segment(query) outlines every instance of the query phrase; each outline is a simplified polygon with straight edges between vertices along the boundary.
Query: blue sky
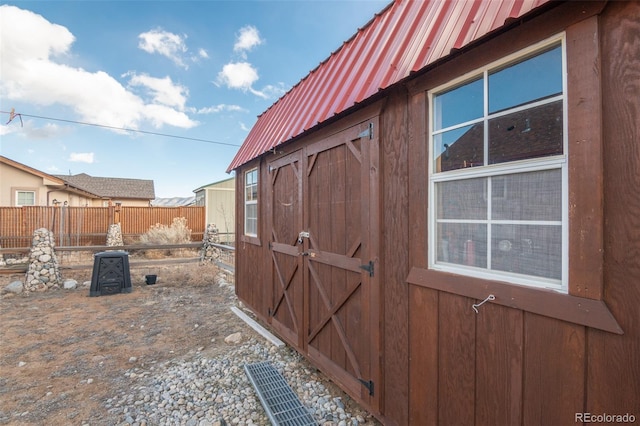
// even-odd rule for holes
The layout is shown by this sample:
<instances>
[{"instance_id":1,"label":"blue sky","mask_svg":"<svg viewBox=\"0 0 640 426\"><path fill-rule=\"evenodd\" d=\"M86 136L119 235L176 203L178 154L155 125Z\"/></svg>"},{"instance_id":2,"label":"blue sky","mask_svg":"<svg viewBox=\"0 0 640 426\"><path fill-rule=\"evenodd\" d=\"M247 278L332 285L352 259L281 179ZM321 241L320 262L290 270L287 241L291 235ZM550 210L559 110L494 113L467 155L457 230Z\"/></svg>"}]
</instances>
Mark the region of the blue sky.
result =
<instances>
[{"instance_id":1,"label":"blue sky","mask_svg":"<svg viewBox=\"0 0 640 426\"><path fill-rule=\"evenodd\" d=\"M198 187L230 177L225 171L259 115L333 52L388 4L390 0L328 1L111 1L0 1L0 112L0 154L50 174L86 173L93 176L147 179L155 180L156 197L188 197ZM136 129L143 132L129 132L110 128ZM89 123L107 127L81 125L73 122ZM17 115L8 123L12 108Z\"/></svg>"}]
</instances>

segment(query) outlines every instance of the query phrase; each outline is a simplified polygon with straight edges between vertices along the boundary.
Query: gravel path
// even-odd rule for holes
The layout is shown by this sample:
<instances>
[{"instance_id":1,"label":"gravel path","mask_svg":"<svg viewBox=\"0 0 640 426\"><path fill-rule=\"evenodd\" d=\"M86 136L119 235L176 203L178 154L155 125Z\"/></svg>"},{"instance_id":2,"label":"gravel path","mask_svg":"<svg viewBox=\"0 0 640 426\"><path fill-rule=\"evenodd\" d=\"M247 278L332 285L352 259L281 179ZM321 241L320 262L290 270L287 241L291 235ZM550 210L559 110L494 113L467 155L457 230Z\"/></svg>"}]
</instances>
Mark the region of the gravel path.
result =
<instances>
[{"instance_id":1,"label":"gravel path","mask_svg":"<svg viewBox=\"0 0 640 426\"><path fill-rule=\"evenodd\" d=\"M380 424L366 412L356 407L351 412L346 406L357 406L351 401L343 401L342 393L334 389L329 389L322 383L323 379L305 359L287 346L278 348L262 339L251 337L227 352L224 356L212 359L197 355L188 360L174 360L163 365L153 365L148 368L135 367L124 374L131 380L131 391L121 397L109 399L105 405L112 417L121 419L119 425L186 425L191 426L254 425L270 425L269 420L254 389L244 371L244 365L268 360L285 378L293 390L320 425L375 425Z\"/></svg>"}]
</instances>

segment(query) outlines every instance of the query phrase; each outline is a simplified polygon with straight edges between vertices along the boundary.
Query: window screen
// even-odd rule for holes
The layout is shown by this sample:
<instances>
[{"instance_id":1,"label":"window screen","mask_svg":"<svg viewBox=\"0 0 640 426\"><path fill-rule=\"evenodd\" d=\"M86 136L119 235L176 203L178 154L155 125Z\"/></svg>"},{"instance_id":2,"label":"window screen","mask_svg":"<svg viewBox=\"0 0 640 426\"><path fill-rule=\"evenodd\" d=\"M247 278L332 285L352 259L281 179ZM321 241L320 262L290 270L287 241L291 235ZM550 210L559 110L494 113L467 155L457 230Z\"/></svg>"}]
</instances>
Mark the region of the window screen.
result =
<instances>
[{"instance_id":1,"label":"window screen","mask_svg":"<svg viewBox=\"0 0 640 426\"><path fill-rule=\"evenodd\" d=\"M431 267L467 274L493 277L518 283L565 289L563 274L567 260L566 239L567 214L563 201L567 196L564 119L563 52L562 39L550 45L479 71L475 77L430 93L432 102L431 161L430 258Z\"/></svg>"}]
</instances>

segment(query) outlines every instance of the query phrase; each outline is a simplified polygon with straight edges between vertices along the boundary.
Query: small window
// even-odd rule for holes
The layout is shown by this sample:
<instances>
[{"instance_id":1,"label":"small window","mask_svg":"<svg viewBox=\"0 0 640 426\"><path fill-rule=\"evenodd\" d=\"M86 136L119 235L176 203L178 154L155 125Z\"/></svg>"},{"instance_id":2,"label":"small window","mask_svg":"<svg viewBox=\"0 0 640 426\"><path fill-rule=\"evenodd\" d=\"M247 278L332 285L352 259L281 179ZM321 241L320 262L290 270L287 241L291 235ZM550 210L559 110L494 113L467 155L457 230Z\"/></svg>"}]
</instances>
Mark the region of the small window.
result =
<instances>
[{"instance_id":1,"label":"small window","mask_svg":"<svg viewBox=\"0 0 640 426\"><path fill-rule=\"evenodd\" d=\"M558 39L550 44L477 71L460 83L454 83L429 93L432 105L430 187L431 204L429 222L430 227L429 262L431 268L467 275L559 290L567 292L567 168L565 134L565 94L563 72L563 41Z\"/></svg>"},{"instance_id":2,"label":"small window","mask_svg":"<svg viewBox=\"0 0 640 426\"><path fill-rule=\"evenodd\" d=\"M16 206L35 206L35 191L17 191L16 194Z\"/></svg>"},{"instance_id":3,"label":"small window","mask_svg":"<svg viewBox=\"0 0 640 426\"><path fill-rule=\"evenodd\" d=\"M256 168L245 173L245 212L244 231L245 235L254 237L257 236L258 230L258 171Z\"/></svg>"}]
</instances>

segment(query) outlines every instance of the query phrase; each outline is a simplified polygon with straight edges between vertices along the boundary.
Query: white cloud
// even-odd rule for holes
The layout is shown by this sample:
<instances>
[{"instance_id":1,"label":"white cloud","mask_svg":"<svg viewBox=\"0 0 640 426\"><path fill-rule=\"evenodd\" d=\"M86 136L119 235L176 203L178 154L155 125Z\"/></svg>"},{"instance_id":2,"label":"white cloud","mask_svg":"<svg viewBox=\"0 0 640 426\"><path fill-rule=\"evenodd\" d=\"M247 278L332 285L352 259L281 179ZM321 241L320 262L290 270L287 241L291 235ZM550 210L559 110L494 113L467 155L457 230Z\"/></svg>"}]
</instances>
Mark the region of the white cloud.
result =
<instances>
[{"instance_id":1,"label":"white cloud","mask_svg":"<svg viewBox=\"0 0 640 426\"><path fill-rule=\"evenodd\" d=\"M218 105L213 106L199 109L197 112L199 114L213 114L223 112L248 112L248 110L237 105L218 104Z\"/></svg>"},{"instance_id":2,"label":"white cloud","mask_svg":"<svg viewBox=\"0 0 640 426\"><path fill-rule=\"evenodd\" d=\"M132 86L147 88L146 99L127 89L116 79L103 71L91 72L64 64L65 55L69 54L75 38L66 28L49 22L41 16L14 6L2 5L0 9L0 55L2 62L0 73L0 96L5 101L22 102L40 106L46 106L55 104L70 107L78 116L78 120L114 127L139 128L146 120L158 128L166 124L189 129L199 124L184 114L187 93L186 89L173 83L168 79L153 79L147 76L134 76Z\"/></svg>"},{"instance_id":3,"label":"white cloud","mask_svg":"<svg viewBox=\"0 0 640 426\"><path fill-rule=\"evenodd\" d=\"M0 135L7 135L11 133L19 133L20 136L32 140L42 139L42 140L54 137L61 137L67 135L71 131L69 127L59 125L55 123L45 123L40 127L35 126L35 121L31 120L25 119L22 124L14 122L7 125L0 126Z\"/></svg>"},{"instance_id":4,"label":"white cloud","mask_svg":"<svg viewBox=\"0 0 640 426\"><path fill-rule=\"evenodd\" d=\"M281 82L276 85L268 85L263 88L261 92L271 99L275 98L279 98L283 95L289 90L284 83Z\"/></svg>"},{"instance_id":5,"label":"white cloud","mask_svg":"<svg viewBox=\"0 0 640 426\"><path fill-rule=\"evenodd\" d=\"M139 41L138 47L151 54L157 53L166 57L182 68L188 69L188 65L184 63L182 56L188 50L185 43L186 36L182 36L165 31L161 29L155 29L138 35Z\"/></svg>"},{"instance_id":6,"label":"white cloud","mask_svg":"<svg viewBox=\"0 0 640 426\"><path fill-rule=\"evenodd\" d=\"M243 91L252 90L253 83L259 79L257 70L248 62L237 62L235 63L229 63L225 65L218 75L217 82L232 89L239 89Z\"/></svg>"},{"instance_id":7,"label":"white cloud","mask_svg":"<svg viewBox=\"0 0 640 426\"><path fill-rule=\"evenodd\" d=\"M155 103L177 108L182 111L184 110L188 94L188 88L177 84L174 84L170 77L158 78L152 77L146 74L127 73L130 77L129 86L141 86L146 89L152 96Z\"/></svg>"},{"instance_id":8,"label":"white cloud","mask_svg":"<svg viewBox=\"0 0 640 426\"><path fill-rule=\"evenodd\" d=\"M69 157L68 161L73 162L81 162L90 164L94 163L94 154L93 152L89 153L76 153L72 152Z\"/></svg>"},{"instance_id":9,"label":"white cloud","mask_svg":"<svg viewBox=\"0 0 640 426\"><path fill-rule=\"evenodd\" d=\"M1 125L0 128L0 136L7 135L11 133L13 133L17 131L13 126L5 125Z\"/></svg>"},{"instance_id":10,"label":"white cloud","mask_svg":"<svg viewBox=\"0 0 640 426\"><path fill-rule=\"evenodd\" d=\"M148 104L144 106L143 113L149 121L150 120L155 127L161 127L162 124L167 124L176 127L185 128L189 128L199 124L198 122L190 119L185 113L163 105L153 104Z\"/></svg>"},{"instance_id":11,"label":"white cloud","mask_svg":"<svg viewBox=\"0 0 640 426\"><path fill-rule=\"evenodd\" d=\"M60 126L54 123L46 123L40 127L36 127L33 122L27 121L24 128L25 136L29 139L48 139L54 137L62 137L70 133L71 129L65 126Z\"/></svg>"},{"instance_id":12,"label":"white cloud","mask_svg":"<svg viewBox=\"0 0 640 426\"><path fill-rule=\"evenodd\" d=\"M255 27L251 26L246 26L241 28L234 47L234 52L243 52L252 50L254 47L259 45L263 43L263 41L260 37L259 32Z\"/></svg>"},{"instance_id":13,"label":"white cloud","mask_svg":"<svg viewBox=\"0 0 640 426\"><path fill-rule=\"evenodd\" d=\"M201 48L198 51L198 56L201 58L205 59L209 58L208 52L205 49Z\"/></svg>"},{"instance_id":14,"label":"white cloud","mask_svg":"<svg viewBox=\"0 0 640 426\"><path fill-rule=\"evenodd\" d=\"M240 61L227 63L218 74L214 84L221 86L225 86L230 89L236 89L251 93L264 99L277 98L286 92L282 83L274 86L270 85L265 86L262 90L255 89L252 85L260 78L257 69L250 63L246 61L247 57L247 52L264 43L260 36L259 31L254 27L249 25L241 28L234 45L234 52L239 53L242 59Z\"/></svg>"},{"instance_id":15,"label":"white cloud","mask_svg":"<svg viewBox=\"0 0 640 426\"><path fill-rule=\"evenodd\" d=\"M242 122L239 122L239 125L241 129L242 130L247 132L251 130L251 128L247 126Z\"/></svg>"}]
</instances>

